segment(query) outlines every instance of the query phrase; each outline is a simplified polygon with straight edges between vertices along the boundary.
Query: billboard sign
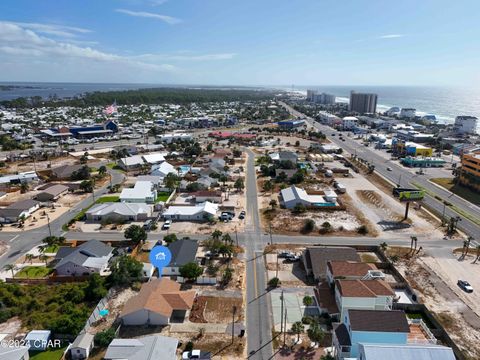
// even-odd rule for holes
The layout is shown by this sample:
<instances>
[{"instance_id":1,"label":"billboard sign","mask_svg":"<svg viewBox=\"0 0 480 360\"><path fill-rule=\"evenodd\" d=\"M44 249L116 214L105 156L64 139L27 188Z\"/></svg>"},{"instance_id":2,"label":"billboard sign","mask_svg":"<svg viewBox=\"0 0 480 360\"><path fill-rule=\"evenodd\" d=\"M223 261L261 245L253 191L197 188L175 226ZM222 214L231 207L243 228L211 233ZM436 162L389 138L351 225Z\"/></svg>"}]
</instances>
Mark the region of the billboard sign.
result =
<instances>
[{"instance_id":1,"label":"billboard sign","mask_svg":"<svg viewBox=\"0 0 480 360\"><path fill-rule=\"evenodd\" d=\"M416 190L414 191L403 191L399 193L399 200L402 201L418 201L423 200L423 199L425 196L425 192L420 190Z\"/></svg>"}]
</instances>

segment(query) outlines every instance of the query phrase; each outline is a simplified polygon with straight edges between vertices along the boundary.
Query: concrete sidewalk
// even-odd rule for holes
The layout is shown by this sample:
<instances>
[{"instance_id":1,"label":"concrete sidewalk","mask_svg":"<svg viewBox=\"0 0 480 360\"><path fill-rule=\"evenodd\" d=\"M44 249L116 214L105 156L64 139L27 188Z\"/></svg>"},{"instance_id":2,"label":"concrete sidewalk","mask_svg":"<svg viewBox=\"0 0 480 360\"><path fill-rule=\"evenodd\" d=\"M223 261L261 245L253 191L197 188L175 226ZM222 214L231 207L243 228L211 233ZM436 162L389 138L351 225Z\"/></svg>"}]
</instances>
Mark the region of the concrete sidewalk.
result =
<instances>
[{"instance_id":1,"label":"concrete sidewalk","mask_svg":"<svg viewBox=\"0 0 480 360\"><path fill-rule=\"evenodd\" d=\"M187 333L196 333L200 332L200 329L204 329L206 334L224 334L229 324L222 324L200 323L185 322L183 323L170 323L170 332Z\"/></svg>"}]
</instances>

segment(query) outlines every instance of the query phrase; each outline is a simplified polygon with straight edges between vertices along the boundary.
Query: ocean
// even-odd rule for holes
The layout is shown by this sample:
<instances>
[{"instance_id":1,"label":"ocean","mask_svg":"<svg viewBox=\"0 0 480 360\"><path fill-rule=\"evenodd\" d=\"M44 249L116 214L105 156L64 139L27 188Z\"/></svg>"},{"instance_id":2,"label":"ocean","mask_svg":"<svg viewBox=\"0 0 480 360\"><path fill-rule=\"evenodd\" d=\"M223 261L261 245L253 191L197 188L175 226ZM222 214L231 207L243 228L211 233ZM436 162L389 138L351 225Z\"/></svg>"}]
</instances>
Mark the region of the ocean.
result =
<instances>
[{"instance_id":1,"label":"ocean","mask_svg":"<svg viewBox=\"0 0 480 360\"><path fill-rule=\"evenodd\" d=\"M337 97L337 102L347 102L351 90L359 92L372 92L378 94L378 102L377 111L383 111L393 106L415 108L418 115L434 114L440 122L452 123L457 115L470 115L480 117L480 88L474 89L469 88L406 86L295 86L293 90L304 92L308 89L316 90L333 94ZM160 87L192 87L199 88L199 86L177 85L143 84L72 83L58 83L0 82L0 86L5 85L11 85L15 87L5 90L0 90L0 100L11 100L19 97L40 96L44 98L54 95L60 98L81 95L87 92L100 91L127 90ZM273 87L288 90L292 90L292 87L283 86L279 87ZM266 85L265 88L273 88Z\"/></svg>"}]
</instances>

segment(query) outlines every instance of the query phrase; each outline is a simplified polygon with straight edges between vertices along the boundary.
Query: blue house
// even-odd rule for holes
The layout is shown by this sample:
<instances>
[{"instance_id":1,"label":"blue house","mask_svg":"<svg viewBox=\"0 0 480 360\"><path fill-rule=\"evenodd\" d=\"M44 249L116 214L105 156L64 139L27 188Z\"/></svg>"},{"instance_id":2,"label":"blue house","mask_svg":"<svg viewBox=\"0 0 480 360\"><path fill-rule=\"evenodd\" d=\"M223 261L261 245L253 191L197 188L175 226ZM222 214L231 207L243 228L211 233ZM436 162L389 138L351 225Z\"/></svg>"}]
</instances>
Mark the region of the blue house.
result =
<instances>
[{"instance_id":1,"label":"blue house","mask_svg":"<svg viewBox=\"0 0 480 360\"><path fill-rule=\"evenodd\" d=\"M410 330L406 315L403 311L377 310L354 310L350 309L344 315L342 323L335 328L333 339L333 345L337 359L352 358L357 358L359 354L359 343L366 344L407 344Z\"/></svg>"}]
</instances>

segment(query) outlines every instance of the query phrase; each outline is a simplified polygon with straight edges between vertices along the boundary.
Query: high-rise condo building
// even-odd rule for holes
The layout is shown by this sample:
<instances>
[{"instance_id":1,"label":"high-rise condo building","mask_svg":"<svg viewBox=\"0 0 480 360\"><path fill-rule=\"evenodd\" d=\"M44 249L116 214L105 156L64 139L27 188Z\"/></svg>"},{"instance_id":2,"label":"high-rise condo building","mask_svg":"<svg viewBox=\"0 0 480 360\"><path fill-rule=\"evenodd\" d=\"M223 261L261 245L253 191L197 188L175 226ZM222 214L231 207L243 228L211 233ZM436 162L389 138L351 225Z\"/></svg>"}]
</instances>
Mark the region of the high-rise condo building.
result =
<instances>
[{"instance_id":1,"label":"high-rise condo building","mask_svg":"<svg viewBox=\"0 0 480 360\"><path fill-rule=\"evenodd\" d=\"M351 90L350 96L349 107L349 111L350 111L362 114L367 113L375 113L377 104L377 94L369 93L357 93Z\"/></svg>"}]
</instances>

